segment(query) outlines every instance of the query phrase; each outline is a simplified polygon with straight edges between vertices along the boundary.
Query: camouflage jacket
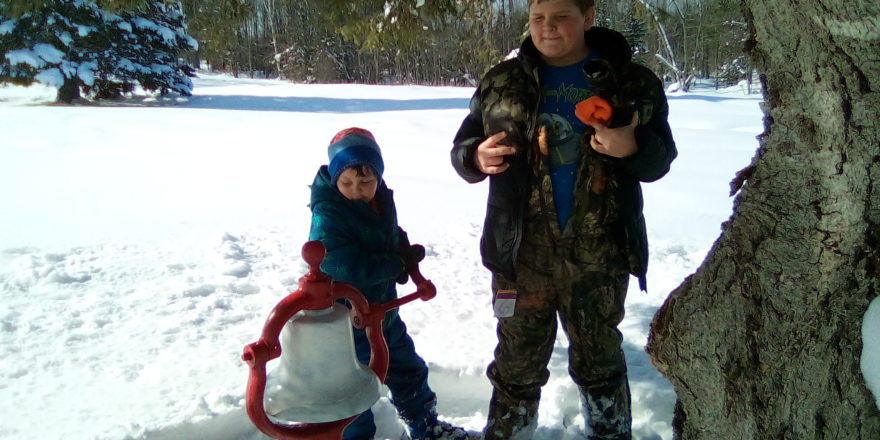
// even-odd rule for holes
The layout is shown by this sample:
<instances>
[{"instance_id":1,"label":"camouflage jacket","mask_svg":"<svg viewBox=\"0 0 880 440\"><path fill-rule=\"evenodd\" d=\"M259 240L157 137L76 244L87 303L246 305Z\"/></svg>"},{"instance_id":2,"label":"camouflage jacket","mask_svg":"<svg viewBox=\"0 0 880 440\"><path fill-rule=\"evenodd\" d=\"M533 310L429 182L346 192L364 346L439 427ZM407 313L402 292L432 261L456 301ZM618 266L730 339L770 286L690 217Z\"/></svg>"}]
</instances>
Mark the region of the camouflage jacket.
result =
<instances>
[{"instance_id":1,"label":"camouflage jacket","mask_svg":"<svg viewBox=\"0 0 880 440\"><path fill-rule=\"evenodd\" d=\"M585 33L585 40L591 52L598 53L608 71L600 71L592 62L585 66L585 74L595 93L610 101L616 112L629 110L639 112L639 124L635 131L638 152L622 160L601 155L589 148L589 131L581 142L585 147L575 192L574 231L566 234L579 237L589 230L602 231L610 235L625 252L630 272L639 278L640 286L644 291L648 257L647 235L642 209L643 201L639 182L655 181L665 175L677 153L668 122L668 106L661 81L648 69L631 61L631 51L625 39L615 31L594 27ZM516 268L524 236L537 230L527 219L555 220L555 214L535 211L553 204L545 200L536 200L535 196L552 192L539 190L548 184L543 161L537 147L537 112L540 96L538 72L540 55L529 37L523 43L517 57L498 64L485 74L471 100L468 113L457 133L451 153L453 166L463 179L472 183L484 180L486 176L475 167L474 156L477 146L487 137L500 131L508 132L504 144L517 146L517 154L506 158L511 167L504 172L490 177L489 196L481 243L482 262L492 272L516 280ZM551 231L546 234L547 239L561 238ZM590 188L601 189L602 195L591 194Z\"/></svg>"}]
</instances>

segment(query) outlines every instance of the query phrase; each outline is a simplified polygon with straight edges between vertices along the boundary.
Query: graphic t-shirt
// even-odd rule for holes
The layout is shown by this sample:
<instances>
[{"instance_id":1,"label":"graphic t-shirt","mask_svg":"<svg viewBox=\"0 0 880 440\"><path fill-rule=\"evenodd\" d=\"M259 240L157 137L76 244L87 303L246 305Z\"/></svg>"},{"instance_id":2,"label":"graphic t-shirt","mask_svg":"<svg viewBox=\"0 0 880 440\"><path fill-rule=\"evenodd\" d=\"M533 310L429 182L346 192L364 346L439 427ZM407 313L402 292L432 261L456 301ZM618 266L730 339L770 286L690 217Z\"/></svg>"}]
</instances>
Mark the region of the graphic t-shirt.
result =
<instances>
[{"instance_id":1,"label":"graphic t-shirt","mask_svg":"<svg viewBox=\"0 0 880 440\"><path fill-rule=\"evenodd\" d=\"M575 105L593 94L590 89L582 69L584 60L569 66L557 66L541 65L539 72L542 89L542 95L538 110L538 125L546 125L549 151L550 174L552 185L554 202L560 231L564 229L572 212L575 185L582 152L580 142L586 127L574 114Z\"/></svg>"}]
</instances>

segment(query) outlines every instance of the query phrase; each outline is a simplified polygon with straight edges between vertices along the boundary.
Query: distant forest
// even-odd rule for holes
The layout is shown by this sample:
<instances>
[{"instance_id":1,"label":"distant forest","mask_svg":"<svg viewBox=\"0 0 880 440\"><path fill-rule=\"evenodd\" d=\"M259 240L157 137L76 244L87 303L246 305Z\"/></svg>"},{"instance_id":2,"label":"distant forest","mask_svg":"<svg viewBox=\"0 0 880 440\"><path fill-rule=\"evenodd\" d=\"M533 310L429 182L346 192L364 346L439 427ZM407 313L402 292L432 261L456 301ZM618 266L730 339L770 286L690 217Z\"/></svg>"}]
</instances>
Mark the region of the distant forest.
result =
<instances>
[{"instance_id":1,"label":"distant forest","mask_svg":"<svg viewBox=\"0 0 880 440\"><path fill-rule=\"evenodd\" d=\"M191 55L193 62L200 59L213 69L231 73L282 78L300 82L409 83L435 85L469 85L519 45L527 29L527 0L365 0L354 2L346 0L182 0L189 33L200 42L200 49ZM634 48L636 59L652 68L668 82L677 82L685 88L693 78L718 78L720 86L734 84L748 76L751 69L744 51L744 42L748 34L741 2L732 0L619 0L597 2L597 25L615 29L627 36Z\"/></svg>"},{"instance_id":2,"label":"distant forest","mask_svg":"<svg viewBox=\"0 0 880 440\"><path fill-rule=\"evenodd\" d=\"M0 83L29 84L37 82L59 87L59 101L68 102L82 95L91 98L114 98L130 92L138 85L149 92L190 94L194 67L234 74L310 83L417 84L430 85L473 85L489 68L517 49L527 30L527 0L211 0L0 0L0 76ZM752 69L744 50L749 32L740 0L620 0L597 2L597 25L621 31L632 45L636 61L650 67L668 83L686 90L695 78L714 78L719 86L735 84L751 76Z\"/></svg>"}]
</instances>

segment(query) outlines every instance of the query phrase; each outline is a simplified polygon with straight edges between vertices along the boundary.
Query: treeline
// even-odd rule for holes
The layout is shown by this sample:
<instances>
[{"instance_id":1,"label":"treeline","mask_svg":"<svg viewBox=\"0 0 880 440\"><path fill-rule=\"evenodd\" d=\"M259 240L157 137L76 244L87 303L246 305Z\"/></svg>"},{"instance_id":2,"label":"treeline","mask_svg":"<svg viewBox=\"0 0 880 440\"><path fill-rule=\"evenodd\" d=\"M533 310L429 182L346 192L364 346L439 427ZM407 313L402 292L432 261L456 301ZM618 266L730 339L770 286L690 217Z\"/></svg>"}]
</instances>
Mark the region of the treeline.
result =
<instances>
[{"instance_id":1,"label":"treeline","mask_svg":"<svg viewBox=\"0 0 880 440\"><path fill-rule=\"evenodd\" d=\"M200 41L199 51L191 55L191 62L204 61L210 68L231 73L283 78L299 82L408 83L443 85L472 84L486 69L503 58L519 45L527 29L527 0L364 0L356 2L344 0L182 0L191 35ZM747 31L740 2L735 0L621 0L597 2L597 24L623 32L633 44L637 60L649 66L670 82L677 82L686 88L693 77L717 77L722 85L734 83L746 77L750 69L743 51Z\"/></svg>"},{"instance_id":2,"label":"treeline","mask_svg":"<svg viewBox=\"0 0 880 440\"><path fill-rule=\"evenodd\" d=\"M484 72L518 47L527 30L527 0L208 0L0 0L0 77L0 81L25 85L37 81L63 88L58 98L66 103L83 93L90 98L117 97L139 86L160 93L189 93L193 65L240 75L277 77L297 82L452 85L472 85ZM750 68L743 50L748 32L739 0L619 0L597 2L597 24L621 31L633 45L636 60L650 67L667 81L686 89L694 78L717 77L720 85L732 84L749 77Z\"/></svg>"},{"instance_id":3,"label":"treeline","mask_svg":"<svg viewBox=\"0 0 880 440\"><path fill-rule=\"evenodd\" d=\"M425 84L463 84L482 74L485 67L513 48L524 30L525 18L524 2L476 0L459 1L451 0L367 0L355 2L344 0L183 0L184 10L188 17L189 32L201 42L200 52L192 58L206 62L211 68L232 73L251 73L306 82L416 83Z\"/></svg>"}]
</instances>

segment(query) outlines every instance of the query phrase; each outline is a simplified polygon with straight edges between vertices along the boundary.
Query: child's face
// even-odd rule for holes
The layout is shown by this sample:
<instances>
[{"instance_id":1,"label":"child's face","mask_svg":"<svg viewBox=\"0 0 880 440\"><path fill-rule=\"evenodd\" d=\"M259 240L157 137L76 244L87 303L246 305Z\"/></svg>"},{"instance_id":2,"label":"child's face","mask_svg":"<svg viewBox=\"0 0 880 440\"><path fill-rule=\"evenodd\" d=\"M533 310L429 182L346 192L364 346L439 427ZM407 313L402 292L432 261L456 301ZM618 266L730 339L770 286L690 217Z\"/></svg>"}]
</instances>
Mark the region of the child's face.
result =
<instances>
[{"instance_id":1,"label":"child's face","mask_svg":"<svg viewBox=\"0 0 880 440\"><path fill-rule=\"evenodd\" d=\"M529 8L529 29L534 43L547 64L555 66L564 66L573 64L583 59L587 54L587 48L584 41L584 32L593 26L595 19L595 7L590 8L585 15L571 0L548 0L541 2L533 1Z\"/></svg>"},{"instance_id":2,"label":"child's face","mask_svg":"<svg viewBox=\"0 0 880 440\"><path fill-rule=\"evenodd\" d=\"M354 201L361 201L369 203L374 197L376 193L378 185L378 180L373 170L369 167L356 167L354 168L349 168L342 172L337 180L337 188L346 199Z\"/></svg>"}]
</instances>

